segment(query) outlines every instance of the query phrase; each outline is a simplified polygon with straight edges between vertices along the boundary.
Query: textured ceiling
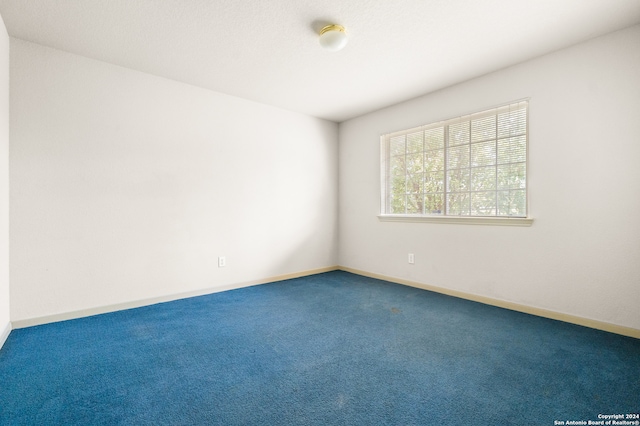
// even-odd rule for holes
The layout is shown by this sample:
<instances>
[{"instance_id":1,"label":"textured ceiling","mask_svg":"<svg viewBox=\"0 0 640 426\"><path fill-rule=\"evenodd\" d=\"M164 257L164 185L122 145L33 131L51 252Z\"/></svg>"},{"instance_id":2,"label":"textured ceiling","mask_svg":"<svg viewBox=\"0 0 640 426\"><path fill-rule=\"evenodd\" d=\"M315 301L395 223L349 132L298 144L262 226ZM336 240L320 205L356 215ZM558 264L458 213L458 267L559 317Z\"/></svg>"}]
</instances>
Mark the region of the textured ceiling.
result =
<instances>
[{"instance_id":1,"label":"textured ceiling","mask_svg":"<svg viewBox=\"0 0 640 426\"><path fill-rule=\"evenodd\" d=\"M221 92L338 122L411 98L640 22L640 0L135 0L0 0L0 13L11 36L92 58ZM345 49L335 53L324 51L318 46L317 31L328 22L346 26L351 39Z\"/></svg>"}]
</instances>

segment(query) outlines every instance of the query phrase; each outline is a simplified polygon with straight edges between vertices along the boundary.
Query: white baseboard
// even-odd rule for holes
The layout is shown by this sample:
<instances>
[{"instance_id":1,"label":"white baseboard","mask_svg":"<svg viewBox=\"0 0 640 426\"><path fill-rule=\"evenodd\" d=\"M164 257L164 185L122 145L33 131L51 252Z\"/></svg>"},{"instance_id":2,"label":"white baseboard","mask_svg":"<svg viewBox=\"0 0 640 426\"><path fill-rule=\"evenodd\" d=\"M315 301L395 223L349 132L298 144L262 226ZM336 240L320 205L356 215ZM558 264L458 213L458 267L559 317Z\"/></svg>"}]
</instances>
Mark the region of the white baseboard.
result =
<instances>
[{"instance_id":1,"label":"white baseboard","mask_svg":"<svg viewBox=\"0 0 640 426\"><path fill-rule=\"evenodd\" d=\"M338 269L348 272L360 275L431 291L456 297L498 307L574 324L631 337L640 339L640 330L628 327L576 316L501 300L444 288L424 284L408 280L379 274L342 266Z\"/></svg>"},{"instance_id":2,"label":"white baseboard","mask_svg":"<svg viewBox=\"0 0 640 426\"><path fill-rule=\"evenodd\" d=\"M87 309L14 321L6 326L0 337L0 349L8 336L11 330L21 328L112 312L129 309L198 296L301 277L337 270L341 270L360 275L431 291L456 297L516 311L588 327L600 330L640 339L640 330L628 327L529 306L459 291L424 284L413 281L341 266L332 266L287 274L241 283L212 288L203 289L182 293L151 298Z\"/></svg>"},{"instance_id":3,"label":"white baseboard","mask_svg":"<svg viewBox=\"0 0 640 426\"><path fill-rule=\"evenodd\" d=\"M11 326L16 329L73 319L106 313L129 309L198 296L274 282L317 274L330 271L339 270L338 266L327 267L285 274L247 282L222 286L213 288L201 289L193 291L144 299L98 307L32 318L13 321Z\"/></svg>"},{"instance_id":4,"label":"white baseboard","mask_svg":"<svg viewBox=\"0 0 640 426\"><path fill-rule=\"evenodd\" d=\"M12 322L8 322L4 328L0 333L0 349L2 348L8 337L12 329Z\"/></svg>"}]
</instances>

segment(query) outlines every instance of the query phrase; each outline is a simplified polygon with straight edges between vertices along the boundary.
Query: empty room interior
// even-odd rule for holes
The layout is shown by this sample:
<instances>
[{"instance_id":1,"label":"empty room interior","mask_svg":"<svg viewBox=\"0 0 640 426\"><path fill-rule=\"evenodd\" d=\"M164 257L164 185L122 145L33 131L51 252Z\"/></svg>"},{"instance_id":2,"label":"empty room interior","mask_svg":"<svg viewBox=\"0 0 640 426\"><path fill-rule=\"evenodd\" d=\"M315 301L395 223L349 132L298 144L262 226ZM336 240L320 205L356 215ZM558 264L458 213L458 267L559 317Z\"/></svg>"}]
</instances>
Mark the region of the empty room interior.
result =
<instances>
[{"instance_id":1,"label":"empty room interior","mask_svg":"<svg viewBox=\"0 0 640 426\"><path fill-rule=\"evenodd\" d=\"M636 0L322 1L34 1L0 0L0 294L0 424L541 424L640 424L640 2Z\"/></svg>"}]
</instances>

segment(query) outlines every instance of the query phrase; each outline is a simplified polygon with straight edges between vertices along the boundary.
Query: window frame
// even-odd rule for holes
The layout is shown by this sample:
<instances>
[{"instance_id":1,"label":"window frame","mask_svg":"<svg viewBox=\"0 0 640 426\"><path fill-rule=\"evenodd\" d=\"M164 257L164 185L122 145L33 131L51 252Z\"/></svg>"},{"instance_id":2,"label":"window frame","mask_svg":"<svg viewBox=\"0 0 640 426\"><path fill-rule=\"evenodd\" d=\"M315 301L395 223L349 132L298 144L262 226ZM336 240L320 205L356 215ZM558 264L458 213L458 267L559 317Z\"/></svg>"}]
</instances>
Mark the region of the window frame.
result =
<instances>
[{"instance_id":1,"label":"window frame","mask_svg":"<svg viewBox=\"0 0 640 426\"><path fill-rule=\"evenodd\" d=\"M487 225L532 226L533 219L530 215L529 176L529 97L503 104L476 112L407 129L381 135L380 140L380 204L379 220L385 222L416 222ZM494 116L498 117L500 110L509 110L514 106L525 109L525 189L525 215L521 216L498 215L496 209L496 214L483 216L479 215L458 215L446 214L447 194L456 193L448 190L447 173L451 169L447 163L447 152L450 148L448 132L450 125L462 122L468 121L471 129L472 121L484 117ZM412 134L442 127L444 136L443 148L444 152L444 179L442 193L445 211L441 214L409 213L400 214L387 212L390 208L391 185L390 178L391 138L399 136ZM479 141L471 141L473 136L469 135L469 141L460 146L469 145L469 150L474 143L483 143ZM496 145L501 138L497 131L495 135ZM471 188L462 192L470 195L474 192ZM495 192L497 198L499 190L497 187L489 192ZM424 145L421 152L425 154L428 150ZM510 166L519 162L508 162ZM429 194L423 190L421 195ZM473 166L469 165L469 170L473 170ZM497 173L498 163L495 163ZM496 121L496 126L500 125Z\"/></svg>"}]
</instances>

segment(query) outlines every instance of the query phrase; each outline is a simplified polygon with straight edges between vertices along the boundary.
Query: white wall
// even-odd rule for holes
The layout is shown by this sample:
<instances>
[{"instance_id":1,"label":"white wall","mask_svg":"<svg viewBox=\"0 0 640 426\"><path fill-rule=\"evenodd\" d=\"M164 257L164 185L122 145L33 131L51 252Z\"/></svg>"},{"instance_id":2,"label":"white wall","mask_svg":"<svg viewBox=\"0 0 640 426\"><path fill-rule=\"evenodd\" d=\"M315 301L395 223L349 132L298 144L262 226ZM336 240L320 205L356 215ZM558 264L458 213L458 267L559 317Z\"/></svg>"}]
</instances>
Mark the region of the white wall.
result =
<instances>
[{"instance_id":1,"label":"white wall","mask_svg":"<svg viewBox=\"0 0 640 426\"><path fill-rule=\"evenodd\" d=\"M332 123L81 57L11 38L11 288L11 320L16 321L202 289L219 287L337 264L337 125ZM216 267L219 254L227 257L227 268Z\"/></svg>"},{"instance_id":2,"label":"white wall","mask_svg":"<svg viewBox=\"0 0 640 426\"><path fill-rule=\"evenodd\" d=\"M340 264L351 268L615 324L640 329L638 306L640 294L640 26L636 26L403 103L340 124L339 182ZM419 223L379 223L379 135L456 116L530 96L530 213L536 219L530 228ZM415 252L415 266L407 263L408 252Z\"/></svg>"},{"instance_id":3,"label":"white wall","mask_svg":"<svg viewBox=\"0 0 640 426\"><path fill-rule=\"evenodd\" d=\"M10 330L10 301L9 278L9 49L9 40L4 23L0 16L0 347L2 346Z\"/></svg>"}]
</instances>

